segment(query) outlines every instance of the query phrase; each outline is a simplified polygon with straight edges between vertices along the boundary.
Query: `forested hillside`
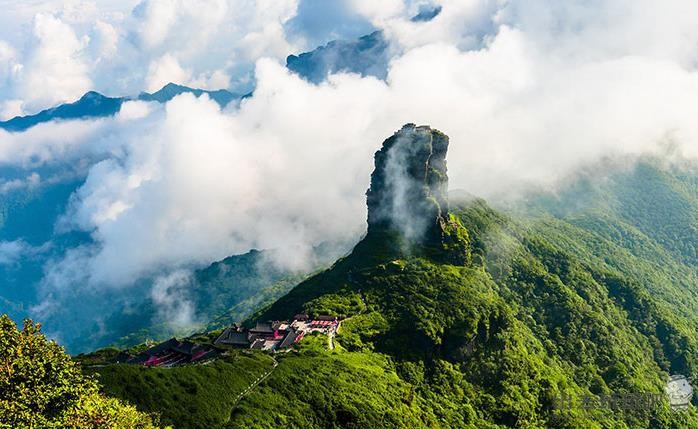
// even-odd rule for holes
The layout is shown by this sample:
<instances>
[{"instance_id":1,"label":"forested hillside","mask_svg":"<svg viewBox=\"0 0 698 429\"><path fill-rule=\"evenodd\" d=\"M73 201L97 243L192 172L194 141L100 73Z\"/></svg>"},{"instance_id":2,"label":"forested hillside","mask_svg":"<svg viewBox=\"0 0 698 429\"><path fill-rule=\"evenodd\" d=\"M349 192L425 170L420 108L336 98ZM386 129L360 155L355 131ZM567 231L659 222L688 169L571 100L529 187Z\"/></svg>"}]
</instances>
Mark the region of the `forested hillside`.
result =
<instances>
[{"instance_id":1,"label":"forested hillside","mask_svg":"<svg viewBox=\"0 0 698 429\"><path fill-rule=\"evenodd\" d=\"M695 236L696 176L692 166L671 167L649 159L601 180L582 180L554 197L539 195L516 209L495 210L482 200L444 202L438 161L431 157L424 185L415 187L429 204L412 206L414 215L435 217L424 235L428 238L416 244L377 215L382 208L372 207L371 196L391 191L380 173L374 173L369 199L369 232L352 253L325 271L302 282L280 300L260 312L251 320L286 319L301 311L345 317L331 352L320 338L302 344L298 351L277 356L278 368L260 385L232 407L229 402L213 400L213 406L226 411L213 427L568 427L616 427L620 428L689 427L698 423L694 407L686 413L671 412L666 403L654 410L555 410L556 395L662 393L669 374L694 375L698 361L695 311L698 280L691 238ZM102 378L107 391L163 413L163 421L176 425L181 411L142 400L147 382L129 375L129 389L119 387L125 380L116 366ZM196 381L199 390L221 385L214 376ZM179 427L205 427L195 423Z\"/></svg>"}]
</instances>

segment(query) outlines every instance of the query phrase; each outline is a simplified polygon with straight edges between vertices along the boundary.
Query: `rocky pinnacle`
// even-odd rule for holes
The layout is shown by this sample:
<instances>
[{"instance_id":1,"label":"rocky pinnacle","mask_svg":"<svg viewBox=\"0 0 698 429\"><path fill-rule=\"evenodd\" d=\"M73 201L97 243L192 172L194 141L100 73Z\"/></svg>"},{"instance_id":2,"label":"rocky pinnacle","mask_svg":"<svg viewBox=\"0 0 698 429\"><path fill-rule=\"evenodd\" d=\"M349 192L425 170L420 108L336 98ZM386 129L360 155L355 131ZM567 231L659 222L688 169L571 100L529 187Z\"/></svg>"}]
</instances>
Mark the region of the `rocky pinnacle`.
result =
<instances>
[{"instance_id":1,"label":"rocky pinnacle","mask_svg":"<svg viewBox=\"0 0 698 429\"><path fill-rule=\"evenodd\" d=\"M427 126L417 126L408 123L384 142L382 147L375 155L375 169L371 176L371 184L367 194L369 234L378 230L399 232L409 242L433 243L442 241L444 223L448 221L448 206L447 195L448 183L446 157L449 139L446 135Z\"/></svg>"}]
</instances>

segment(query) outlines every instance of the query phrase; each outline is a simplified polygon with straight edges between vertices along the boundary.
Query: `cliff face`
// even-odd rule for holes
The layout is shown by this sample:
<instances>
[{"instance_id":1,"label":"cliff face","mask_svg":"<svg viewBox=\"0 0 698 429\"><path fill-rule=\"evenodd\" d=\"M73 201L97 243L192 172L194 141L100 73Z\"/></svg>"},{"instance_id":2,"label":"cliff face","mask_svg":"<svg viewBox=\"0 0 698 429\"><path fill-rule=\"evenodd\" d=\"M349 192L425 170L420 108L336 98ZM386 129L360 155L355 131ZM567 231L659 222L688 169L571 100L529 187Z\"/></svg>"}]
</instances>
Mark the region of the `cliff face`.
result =
<instances>
[{"instance_id":1,"label":"cliff face","mask_svg":"<svg viewBox=\"0 0 698 429\"><path fill-rule=\"evenodd\" d=\"M458 240L457 227L449 218L447 197L448 183L446 156L449 141L448 136L427 126L417 126L408 123L384 142L382 148L375 155L375 168L371 176L371 184L367 194L368 216L368 235L387 232L398 236L404 244L411 248L418 246L440 247Z\"/></svg>"},{"instance_id":2,"label":"cliff face","mask_svg":"<svg viewBox=\"0 0 698 429\"><path fill-rule=\"evenodd\" d=\"M404 237L411 241L428 241L440 238L440 223L447 218L448 206L446 195L448 184L445 155L448 147L448 137L440 132L427 126L418 127L413 124L408 124L384 142L382 148L375 155L375 169L371 176L371 183L367 196L369 234L377 229L395 230L401 232Z\"/></svg>"}]
</instances>

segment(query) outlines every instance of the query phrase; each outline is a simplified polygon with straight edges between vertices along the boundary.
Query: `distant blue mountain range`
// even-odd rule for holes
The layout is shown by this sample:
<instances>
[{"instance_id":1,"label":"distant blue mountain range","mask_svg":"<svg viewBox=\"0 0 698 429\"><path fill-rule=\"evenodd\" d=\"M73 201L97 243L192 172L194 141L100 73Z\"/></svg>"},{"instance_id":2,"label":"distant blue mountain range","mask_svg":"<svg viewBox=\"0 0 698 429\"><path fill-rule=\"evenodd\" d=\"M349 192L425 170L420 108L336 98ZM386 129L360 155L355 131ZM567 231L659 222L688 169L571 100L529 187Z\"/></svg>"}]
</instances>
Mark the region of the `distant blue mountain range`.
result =
<instances>
[{"instance_id":1,"label":"distant blue mountain range","mask_svg":"<svg viewBox=\"0 0 698 429\"><path fill-rule=\"evenodd\" d=\"M224 89L212 91L208 90L196 89L172 83L169 83L155 93L150 93L142 92L137 98L144 101L156 101L162 103L166 102L178 95L184 93L191 93L198 97L206 93L210 98L218 103L222 108L232 101L244 97L245 95L233 93Z\"/></svg>"},{"instance_id":2,"label":"distant blue mountain range","mask_svg":"<svg viewBox=\"0 0 698 429\"><path fill-rule=\"evenodd\" d=\"M388 60L387 52L388 44L380 30L353 41L334 41L307 53L287 57L287 67L312 83L321 83L329 74L344 71L385 78ZM150 101L164 103L183 93L193 93L196 97L206 94L223 108L232 101L242 99L252 94L236 94L224 89L212 91L193 88L173 83L169 83L155 93L144 92L135 97L109 97L94 91L87 92L79 100L47 109L32 115L14 117L6 121L0 121L0 129L12 132L24 131L38 124L56 120L86 119L112 116L118 112L124 102L132 100Z\"/></svg>"},{"instance_id":3,"label":"distant blue mountain range","mask_svg":"<svg viewBox=\"0 0 698 429\"><path fill-rule=\"evenodd\" d=\"M287 56L286 67L316 85L325 80L328 75L339 72L348 72L385 79L389 61L389 44L382 31L376 31L352 41L342 40L332 41L309 52ZM12 132L24 131L37 124L56 120L85 119L111 116L117 113L124 102L131 100L153 101L164 103L183 93L193 93L196 97L206 94L223 108L232 101L247 97L252 94L236 94L224 89L212 91L193 88L173 83L169 83L155 93L144 92L136 97L109 97L94 91L87 92L77 101L44 110L34 115L20 116L4 121L0 121L0 129ZM432 20L442 11L441 6L421 6L419 13L410 19L414 22L424 22Z\"/></svg>"},{"instance_id":4,"label":"distant blue mountain range","mask_svg":"<svg viewBox=\"0 0 698 429\"><path fill-rule=\"evenodd\" d=\"M442 10L442 6L438 5L422 5L419 10L418 14L411 18L411 22L425 22L430 21L440 14Z\"/></svg>"},{"instance_id":5,"label":"distant blue mountain range","mask_svg":"<svg viewBox=\"0 0 698 429\"><path fill-rule=\"evenodd\" d=\"M40 123L56 120L81 119L103 117L114 115L119 111L123 103L130 100L154 101L162 103L166 102L178 95L184 93L191 93L197 96L206 94L223 107L233 100L243 97L223 89L214 91L195 89L173 83L169 83L155 93L144 92L136 97L108 97L94 91L87 92L78 100L72 103L62 104L56 107L47 109L33 115L15 117L9 120L0 122L0 128L13 132L20 132Z\"/></svg>"},{"instance_id":6,"label":"distant blue mountain range","mask_svg":"<svg viewBox=\"0 0 698 429\"><path fill-rule=\"evenodd\" d=\"M309 81L317 84L323 81L331 74L341 72L355 73L364 76L374 76L380 79L386 79L390 55L389 50L390 46L382 31L375 31L356 40L336 40L319 47L312 51L296 55L288 55L286 63L287 68L295 72ZM411 18L411 22L429 22L442 12L441 5L422 5L417 14Z\"/></svg>"},{"instance_id":7,"label":"distant blue mountain range","mask_svg":"<svg viewBox=\"0 0 698 429\"><path fill-rule=\"evenodd\" d=\"M325 80L328 75L339 72L347 72L356 73L365 76L374 76L382 79L386 78L389 59L388 51L389 45L382 31L377 31L353 41L333 41L310 52L287 56L286 67L310 81L317 84Z\"/></svg>"}]
</instances>

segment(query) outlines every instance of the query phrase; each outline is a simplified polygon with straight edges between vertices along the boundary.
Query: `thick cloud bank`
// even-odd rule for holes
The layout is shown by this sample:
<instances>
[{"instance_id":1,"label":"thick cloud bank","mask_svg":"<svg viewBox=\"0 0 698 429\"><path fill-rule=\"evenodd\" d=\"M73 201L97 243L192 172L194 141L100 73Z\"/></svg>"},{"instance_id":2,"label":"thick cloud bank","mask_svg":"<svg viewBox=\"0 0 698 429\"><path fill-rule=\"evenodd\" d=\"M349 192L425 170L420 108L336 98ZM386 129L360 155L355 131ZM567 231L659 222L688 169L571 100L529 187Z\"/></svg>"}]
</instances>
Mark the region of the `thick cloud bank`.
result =
<instances>
[{"instance_id":1,"label":"thick cloud bank","mask_svg":"<svg viewBox=\"0 0 698 429\"><path fill-rule=\"evenodd\" d=\"M441 1L442 12L428 23L409 20L421 3L351 1L344 6L385 31L394 53L385 81L346 74L329 76L325 82L315 86L288 72L279 60L290 48L282 25L249 24L238 55L262 57L255 62L255 95L223 111L211 100L181 94L163 107L140 102L126 103L114 119L41 125L21 134L0 133L0 158L3 163L28 167L86 159L88 175L57 227L59 231L89 231L95 242L70 251L48 265L43 292L57 300L64 288L111 288L131 285L138 279L162 275L153 292L168 311L180 311L169 296L186 284L181 270L254 248L279 248L277 264L301 268L312 247L326 241L357 239L365 228L365 195L374 154L383 140L406 122L431 125L451 136L448 160L451 185L488 198L510 197L530 187L551 188L577 168L609 156L624 156L665 151L669 147L691 157L698 155L698 73L698 29L689 18L698 7L689 1L569 1ZM184 79L216 79L233 68L219 69L217 61L226 54L233 63L237 57L213 43L209 52L200 48L231 24L226 13L196 13L164 1L142 3L131 15L144 19L131 30L153 63L143 84L154 85L173 70ZM295 15L294 2L271 2L273 8L250 4L248 8L260 22L282 23ZM177 58L205 58L203 69L191 70ZM208 30L192 43L177 39L202 27ZM60 66L61 73L78 76L82 69L79 63ZM13 56L0 45L0 61ZM191 31L180 31L184 13ZM82 41L76 37L69 48L80 50ZM1 62L0 73L15 73ZM210 1L222 11L231 5ZM77 78L70 81L77 87L84 83Z\"/></svg>"},{"instance_id":2,"label":"thick cloud bank","mask_svg":"<svg viewBox=\"0 0 698 429\"><path fill-rule=\"evenodd\" d=\"M249 89L251 64L261 56L284 58L291 51L299 48L286 39L284 24L296 15L299 0L200 0L195 2L182 0L104 1L39 1L28 2L2 1L3 17L0 22L6 31L0 31L0 120L24 113L32 113L55 104L74 100L90 89L118 95L136 94L142 90L155 91L170 81L201 88L220 88L232 85Z\"/></svg>"}]
</instances>

